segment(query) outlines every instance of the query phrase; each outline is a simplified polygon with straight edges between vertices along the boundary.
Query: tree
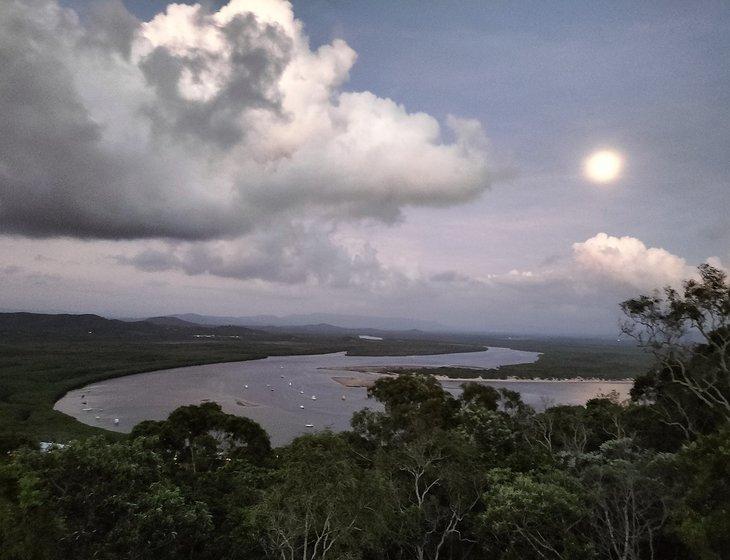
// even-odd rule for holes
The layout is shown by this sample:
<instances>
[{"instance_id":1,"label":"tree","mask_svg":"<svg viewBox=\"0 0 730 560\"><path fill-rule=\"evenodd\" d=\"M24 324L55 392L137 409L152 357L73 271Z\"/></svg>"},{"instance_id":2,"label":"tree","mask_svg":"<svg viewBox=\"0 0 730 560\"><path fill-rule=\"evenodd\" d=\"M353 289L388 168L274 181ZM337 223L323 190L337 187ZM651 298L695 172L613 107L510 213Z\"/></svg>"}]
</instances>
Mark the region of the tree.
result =
<instances>
[{"instance_id":1,"label":"tree","mask_svg":"<svg viewBox=\"0 0 730 560\"><path fill-rule=\"evenodd\" d=\"M269 459L271 450L270 442L267 434L261 426L252 420L246 418L224 413L219 404L210 402L197 405L179 407L170 414L167 420L158 422L146 421L135 426L131 434L132 438L144 437L154 439L157 443L156 447L181 469L187 469L194 473L202 472L216 469L233 460L244 460L259 464Z\"/></svg>"},{"instance_id":2,"label":"tree","mask_svg":"<svg viewBox=\"0 0 730 560\"><path fill-rule=\"evenodd\" d=\"M408 439L435 428L446 429L455 425L455 416L459 408L459 403L433 376L425 374L412 374L408 373L392 378L382 378L377 380L372 387L368 388L368 397L375 398L384 405L385 412L377 412L366 409L353 415L352 424L355 433L367 440L378 445L388 445L399 441Z\"/></svg>"},{"instance_id":3,"label":"tree","mask_svg":"<svg viewBox=\"0 0 730 560\"><path fill-rule=\"evenodd\" d=\"M730 290L726 273L707 264L699 266L699 280L691 279L684 282L682 292L666 286L663 294L644 295L623 302L621 306L627 318L622 328L623 332L636 339L640 346L653 353L657 361L656 369L637 381L632 394L633 399L652 404L668 424L681 430L687 439L712 430L730 418Z\"/></svg>"},{"instance_id":4,"label":"tree","mask_svg":"<svg viewBox=\"0 0 730 560\"><path fill-rule=\"evenodd\" d=\"M389 507L393 513L394 534L390 546L399 551L398 557L437 560L447 553L449 558L466 557L474 544L474 540L465 536L464 527L479 501L484 488L484 476L475 448L455 432L437 430L423 433L393 449L380 449L376 459L376 466L388 482Z\"/></svg>"},{"instance_id":5,"label":"tree","mask_svg":"<svg viewBox=\"0 0 730 560\"><path fill-rule=\"evenodd\" d=\"M178 487L164 476L165 469L160 457L142 440L112 444L101 438L90 438L47 453L32 451L18 453L8 467L10 475L3 483L5 502L12 514L4 518L0 535L11 535L34 551L33 543L40 534L48 547L39 558L127 558L131 559L176 558L198 553L204 546L211 528L210 517L204 504L186 499ZM25 552L14 556L10 551L5 558L26 558ZM13 526L15 520L21 524Z\"/></svg>"},{"instance_id":6,"label":"tree","mask_svg":"<svg viewBox=\"0 0 730 560\"><path fill-rule=\"evenodd\" d=\"M469 382L462 385L463 391L459 399L460 409L456 418L456 431L480 452L483 464L493 466L504 465L515 460L532 464L536 458L533 453L521 454L518 458L516 452L523 443L521 434L525 425L531 421L534 411L522 402L519 393L503 388L498 389L478 383Z\"/></svg>"},{"instance_id":7,"label":"tree","mask_svg":"<svg viewBox=\"0 0 730 560\"><path fill-rule=\"evenodd\" d=\"M677 469L681 474L675 484L679 495L679 501L672 513L672 521L681 539L693 553L694 557L701 560L720 560L727 557L730 545L730 484L730 425L726 424L718 433L703 436L689 445L677 455Z\"/></svg>"},{"instance_id":8,"label":"tree","mask_svg":"<svg viewBox=\"0 0 730 560\"><path fill-rule=\"evenodd\" d=\"M580 469L579 476L587 498L588 520L591 539L600 558L614 560L639 560L655 558L655 541L666 520L668 512L668 489L662 484L661 477L653 472L664 458L635 448L629 438L605 442L597 453L582 457L588 463Z\"/></svg>"},{"instance_id":9,"label":"tree","mask_svg":"<svg viewBox=\"0 0 730 560\"><path fill-rule=\"evenodd\" d=\"M324 560L328 558L359 558L365 550L377 547L377 535L384 533L378 508L384 500L383 488L378 478L359 465L353 452L343 437L329 433L301 436L283 451L275 483L266 491L263 501L254 510L253 517L262 537L264 546L270 556L284 560Z\"/></svg>"},{"instance_id":10,"label":"tree","mask_svg":"<svg viewBox=\"0 0 730 560\"><path fill-rule=\"evenodd\" d=\"M495 469L488 474L488 488L483 497L484 511L479 514L480 531L491 544L490 550L503 551L504 560L532 558L544 560L581 560L593 557L591 542L578 530L588 514L580 483L565 474L554 472L543 475L521 474L502 469Z\"/></svg>"}]
</instances>

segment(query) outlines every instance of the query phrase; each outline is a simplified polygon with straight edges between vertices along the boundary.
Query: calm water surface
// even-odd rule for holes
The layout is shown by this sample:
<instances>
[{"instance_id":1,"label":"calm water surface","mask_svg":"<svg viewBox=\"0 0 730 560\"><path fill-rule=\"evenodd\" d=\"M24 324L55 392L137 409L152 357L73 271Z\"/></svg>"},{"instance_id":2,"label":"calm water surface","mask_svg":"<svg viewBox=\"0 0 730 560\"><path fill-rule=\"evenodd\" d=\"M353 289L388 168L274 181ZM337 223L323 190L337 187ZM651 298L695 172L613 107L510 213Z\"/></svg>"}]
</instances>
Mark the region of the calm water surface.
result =
<instances>
[{"instance_id":1,"label":"calm water surface","mask_svg":"<svg viewBox=\"0 0 730 560\"><path fill-rule=\"evenodd\" d=\"M209 401L218 402L226 412L246 416L260 423L268 432L274 445L283 445L300 434L328 428L335 430L348 430L351 414L365 407L379 408L378 403L368 398L364 387L347 388L334 381L332 377L360 377L372 379L373 375L336 369L357 366L464 366L491 368L503 365L534 362L540 354L503 348L491 348L487 351L423 356L377 357L347 356L343 353L319 355L274 357L258 360L177 368L112 379L72 391L57 402L54 408L87 424L127 433L141 420L162 420L178 406ZM541 410L546 404L582 404L595 395L615 390L625 397L630 387L628 383L606 382L589 382L499 381L487 383L496 387L506 387L520 392L524 401ZM442 384L454 394L459 394L459 381L446 381Z\"/></svg>"}]
</instances>

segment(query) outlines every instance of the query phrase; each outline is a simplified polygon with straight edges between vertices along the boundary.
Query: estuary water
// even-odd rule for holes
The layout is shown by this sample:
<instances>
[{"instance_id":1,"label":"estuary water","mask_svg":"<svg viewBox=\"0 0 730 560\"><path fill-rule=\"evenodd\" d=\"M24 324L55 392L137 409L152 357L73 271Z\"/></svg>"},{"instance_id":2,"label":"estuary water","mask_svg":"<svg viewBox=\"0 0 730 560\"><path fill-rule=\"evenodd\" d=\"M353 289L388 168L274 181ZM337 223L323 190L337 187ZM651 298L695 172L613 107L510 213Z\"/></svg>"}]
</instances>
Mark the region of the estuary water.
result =
<instances>
[{"instance_id":1,"label":"estuary water","mask_svg":"<svg viewBox=\"0 0 730 560\"><path fill-rule=\"evenodd\" d=\"M286 444L298 435L324 429L338 431L348 429L352 413L366 407L379 409L378 402L367 398L365 387L346 387L334 378L376 379L377 374L354 372L349 368L375 366L454 366L492 368L502 365L534 362L540 354L491 346L487 351L436 355L367 357L347 356L343 353L273 357L257 360L184 367L139 374L99 382L68 393L56 403L54 408L87 424L127 433L141 420L162 420L178 406L213 401L219 403L226 412L249 417L262 425L268 432L274 446ZM494 387L505 387L520 392L524 401L539 409L552 404L582 404L596 395L616 391L625 398L631 385L625 382L589 381L505 381L484 381ZM460 392L460 380L441 381L445 388L456 395Z\"/></svg>"}]
</instances>

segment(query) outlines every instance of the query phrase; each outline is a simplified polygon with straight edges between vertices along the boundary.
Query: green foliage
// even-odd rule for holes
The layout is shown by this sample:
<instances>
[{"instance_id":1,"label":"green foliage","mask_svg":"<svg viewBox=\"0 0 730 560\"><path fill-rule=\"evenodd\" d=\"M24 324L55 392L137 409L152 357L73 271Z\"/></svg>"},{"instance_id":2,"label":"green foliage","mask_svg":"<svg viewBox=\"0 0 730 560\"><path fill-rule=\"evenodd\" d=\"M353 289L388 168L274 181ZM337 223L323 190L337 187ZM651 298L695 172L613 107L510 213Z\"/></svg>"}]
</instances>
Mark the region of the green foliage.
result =
<instances>
[{"instance_id":1,"label":"green foliage","mask_svg":"<svg viewBox=\"0 0 730 560\"><path fill-rule=\"evenodd\" d=\"M247 418L223 413L221 407L216 403L204 403L200 405L192 405L180 407L171 413L167 420L159 422L145 421L136 426L131 433L132 438L146 437L154 439L154 447L175 463L178 468L191 470L195 472L213 470L230 461L246 460L260 464L268 459L271 451L270 442L267 434L257 423Z\"/></svg>"},{"instance_id":2,"label":"green foliage","mask_svg":"<svg viewBox=\"0 0 730 560\"><path fill-rule=\"evenodd\" d=\"M384 486L380 477L371 473L359 464L353 451L343 437L329 433L299 437L284 451L273 483L264 494L262 501L253 510L252 515L263 545L272 557L314 559L335 558L360 558L366 550L378 550L378 536L384 532L383 517L379 515L380 507L386 498Z\"/></svg>"},{"instance_id":3,"label":"green foliage","mask_svg":"<svg viewBox=\"0 0 730 560\"><path fill-rule=\"evenodd\" d=\"M3 518L2 529L11 538L26 543L33 542L35 535L42 535L47 547L38 558L175 558L181 555L194 553L205 541L211 528L210 517L204 504L187 501L179 489L163 476L164 466L161 457L146 447L144 439L128 443L111 444L100 438L91 438L46 453L21 452L7 465L3 482L5 507L12 506L15 512L14 518ZM5 551L6 558L24 558L24 549Z\"/></svg>"},{"instance_id":4,"label":"green foliage","mask_svg":"<svg viewBox=\"0 0 730 560\"><path fill-rule=\"evenodd\" d=\"M162 422L142 422L129 437L79 439L44 453L36 449L24 428L50 425L47 408L55 391L99 377L92 369L110 358L110 347L69 351L70 363L63 367L41 355L29 367L38 378L22 380L24 352L6 360L0 375L0 417L12 419L11 430L0 441L0 560L195 558L199 560L303 559L424 560L487 558L498 560L722 560L730 549L730 425L725 419L727 338L726 278L720 271L703 266L700 281L686 282L683 294L668 289L663 297L643 296L625 303L624 308L640 327L634 334L658 355L655 367L635 382L632 402L620 402L614 394L593 399L584 406L556 406L536 414L515 392L467 382L460 397L454 399L431 374L409 373L377 381L368 394L382 404L383 411L365 410L354 415L351 433L307 435L273 451L265 431L253 421L223 413L217 403L180 407ZM114 375L140 368L203 355L200 349L176 344L132 348L120 343ZM267 343L249 341L208 347L230 358L247 349L263 349ZM689 344L685 336L690 327L703 333L703 344ZM307 351L322 350L311 339L300 342Z\"/></svg>"},{"instance_id":5,"label":"green foliage","mask_svg":"<svg viewBox=\"0 0 730 560\"><path fill-rule=\"evenodd\" d=\"M377 380L372 387L368 388L368 396L375 398L384 405L385 412L374 412L367 409L354 415L352 422L355 433L370 441L385 446L399 440L407 440L422 432L434 429L445 429L454 425L454 418L459 406L457 401L433 376L422 374L405 374L394 378L382 378Z\"/></svg>"},{"instance_id":6,"label":"green foliage","mask_svg":"<svg viewBox=\"0 0 730 560\"><path fill-rule=\"evenodd\" d=\"M586 464L579 470L578 477L588 498L588 522L593 544L600 557L619 560L626 559L636 560L654 557L653 549L656 545L656 536L664 526L669 510L669 492L659 475L664 458L636 448L629 438L608 441L601 445L599 451L583 458Z\"/></svg>"},{"instance_id":7,"label":"green foliage","mask_svg":"<svg viewBox=\"0 0 730 560\"><path fill-rule=\"evenodd\" d=\"M677 468L682 473L681 480L676 481L679 502L672 514L672 520L681 539L694 553L695 557L701 560L721 560L730 549L730 462L730 425L725 424L718 433L701 437L681 451L677 458Z\"/></svg>"},{"instance_id":8,"label":"green foliage","mask_svg":"<svg viewBox=\"0 0 730 560\"><path fill-rule=\"evenodd\" d=\"M486 539L490 550L495 554L504 551L501 557L507 560L530 558L549 558L560 560L594 558L591 541L580 528L588 514L583 488L575 479L563 473L553 472L544 475L515 473L508 470L494 470L489 473L487 484L488 489L483 498L484 510L479 516L479 529Z\"/></svg>"},{"instance_id":9,"label":"green foliage","mask_svg":"<svg viewBox=\"0 0 730 560\"><path fill-rule=\"evenodd\" d=\"M652 353L656 360L655 367L639 379L632 391L633 400L651 405L668 426L680 431L686 440L714 431L721 425L730 420L730 287L726 273L707 264L699 266L700 281L692 279L684 282L682 293L668 286L662 294L644 295L623 302L621 306L628 319L622 329L638 341L639 345ZM701 343L694 342L699 338Z\"/></svg>"}]
</instances>

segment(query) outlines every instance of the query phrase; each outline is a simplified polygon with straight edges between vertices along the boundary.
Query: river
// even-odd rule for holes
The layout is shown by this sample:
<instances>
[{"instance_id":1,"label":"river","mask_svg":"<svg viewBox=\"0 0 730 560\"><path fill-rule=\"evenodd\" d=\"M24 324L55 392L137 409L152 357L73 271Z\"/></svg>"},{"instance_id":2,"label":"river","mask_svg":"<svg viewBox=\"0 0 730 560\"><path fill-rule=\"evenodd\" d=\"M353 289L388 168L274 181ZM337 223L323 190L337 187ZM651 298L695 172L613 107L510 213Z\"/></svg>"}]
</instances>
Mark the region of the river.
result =
<instances>
[{"instance_id":1,"label":"river","mask_svg":"<svg viewBox=\"0 0 730 560\"><path fill-rule=\"evenodd\" d=\"M268 432L274 446L285 444L300 434L328 428L336 431L348 429L351 415L364 407L379 408L378 403L367 398L366 389L359 387L346 387L335 381L333 377L353 377L372 378L373 374L355 373L343 369L359 366L455 366L491 368L503 365L534 362L540 354L503 348L491 347L487 351L423 356L373 357L347 356L343 353L273 357L257 360L184 367L115 378L71 391L58 401L54 408L87 424L127 433L141 420L162 420L178 406L209 401L218 402L226 412L246 416L260 423ZM520 392L524 401L540 410L548 404L582 404L596 395L616 391L625 398L631 385L625 382L593 381L505 381L484 382L496 387L506 387ZM454 394L459 394L461 381L445 380L442 385Z\"/></svg>"}]
</instances>

